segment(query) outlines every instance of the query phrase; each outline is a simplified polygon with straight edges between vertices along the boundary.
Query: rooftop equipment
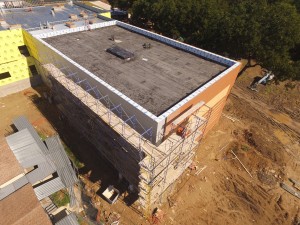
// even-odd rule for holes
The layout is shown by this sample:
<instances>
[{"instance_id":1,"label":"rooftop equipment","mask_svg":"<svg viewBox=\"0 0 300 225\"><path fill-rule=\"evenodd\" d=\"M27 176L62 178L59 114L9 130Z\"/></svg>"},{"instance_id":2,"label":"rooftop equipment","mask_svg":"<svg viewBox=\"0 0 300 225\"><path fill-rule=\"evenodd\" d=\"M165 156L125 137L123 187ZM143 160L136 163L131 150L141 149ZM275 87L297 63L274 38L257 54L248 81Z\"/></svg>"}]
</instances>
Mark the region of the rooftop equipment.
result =
<instances>
[{"instance_id":1,"label":"rooftop equipment","mask_svg":"<svg viewBox=\"0 0 300 225\"><path fill-rule=\"evenodd\" d=\"M114 46L112 47L107 49L106 51L124 60L132 60L134 57L134 53L128 51L118 46Z\"/></svg>"}]
</instances>

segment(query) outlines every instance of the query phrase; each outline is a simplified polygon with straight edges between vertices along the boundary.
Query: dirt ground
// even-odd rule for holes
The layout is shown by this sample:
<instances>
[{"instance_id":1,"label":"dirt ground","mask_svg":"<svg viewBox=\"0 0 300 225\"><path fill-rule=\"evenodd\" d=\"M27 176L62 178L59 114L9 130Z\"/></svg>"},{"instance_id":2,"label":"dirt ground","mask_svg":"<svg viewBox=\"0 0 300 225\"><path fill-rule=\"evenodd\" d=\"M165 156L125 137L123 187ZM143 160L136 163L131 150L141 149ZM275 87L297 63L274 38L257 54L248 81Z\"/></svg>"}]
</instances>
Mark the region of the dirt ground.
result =
<instances>
[{"instance_id":1,"label":"dirt ground","mask_svg":"<svg viewBox=\"0 0 300 225\"><path fill-rule=\"evenodd\" d=\"M219 124L203 139L194 162L198 169L186 171L169 195L168 201L160 206L164 214L163 219L157 224L283 224L300 225L300 200L285 191L279 186L280 182L291 185L287 178L293 178L300 181L300 100L299 96L300 83L285 83L258 86L259 92L254 92L247 88L255 76L261 76L259 67L255 67L248 70L239 78L229 97ZM35 90L31 89L15 94L0 99L0 136L10 132L10 126L12 119L19 115L26 115L40 133L47 136L57 132L76 157L84 164L79 172L93 183L101 180L97 196L109 184L119 185L117 172L103 159L97 154L91 145L84 141L80 135L66 124L58 119L59 114L56 108L40 97L45 88L41 87ZM121 216L120 224L151 224L137 213L135 208L122 196L115 205L111 206L103 200L99 199L100 211L108 213L117 213ZM94 217L98 217L96 211ZM232 152L236 153L237 159Z\"/></svg>"}]
</instances>

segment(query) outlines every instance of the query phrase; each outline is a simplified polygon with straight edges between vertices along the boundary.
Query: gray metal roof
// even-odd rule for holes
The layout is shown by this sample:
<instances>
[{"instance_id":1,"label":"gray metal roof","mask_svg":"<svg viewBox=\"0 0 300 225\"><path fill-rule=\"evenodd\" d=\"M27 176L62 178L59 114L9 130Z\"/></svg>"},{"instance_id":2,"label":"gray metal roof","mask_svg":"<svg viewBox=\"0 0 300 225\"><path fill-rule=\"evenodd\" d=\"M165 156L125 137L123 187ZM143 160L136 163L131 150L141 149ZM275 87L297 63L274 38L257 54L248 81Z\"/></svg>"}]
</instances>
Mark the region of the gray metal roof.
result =
<instances>
[{"instance_id":1,"label":"gray metal roof","mask_svg":"<svg viewBox=\"0 0 300 225\"><path fill-rule=\"evenodd\" d=\"M4 199L6 197L12 193L16 191L28 183L27 177L23 176L9 184L2 188L0 188L0 200Z\"/></svg>"},{"instance_id":2,"label":"gray metal roof","mask_svg":"<svg viewBox=\"0 0 300 225\"><path fill-rule=\"evenodd\" d=\"M44 155L36 141L33 137L36 132L33 133L29 131L31 125L29 123L26 128L17 132L11 135L6 138L8 144L10 148L13 152L15 156L24 169L32 167L37 165L37 168L26 174L28 181L32 184L42 180L48 176L56 171L55 166L50 159L48 155ZM44 145L43 141L41 145Z\"/></svg>"},{"instance_id":3,"label":"gray metal roof","mask_svg":"<svg viewBox=\"0 0 300 225\"><path fill-rule=\"evenodd\" d=\"M51 174L55 172L55 170L50 166L49 166L48 162L45 162L37 165L38 167L32 171L26 174L26 176L28 180L31 184L35 184L35 183L44 179Z\"/></svg>"},{"instance_id":4,"label":"gray metal roof","mask_svg":"<svg viewBox=\"0 0 300 225\"><path fill-rule=\"evenodd\" d=\"M17 129L20 131L24 129L28 129L28 130L34 139L41 150L44 154L48 154L48 150L43 142L36 131L33 127L29 122L25 116L21 116L13 120L13 122Z\"/></svg>"},{"instance_id":5,"label":"gray metal roof","mask_svg":"<svg viewBox=\"0 0 300 225\"><path fill-rule=\"evenodd\" d=\"M72 213L62 219L56 223L54 224L57 225L77 225L79 224L76 217L74 213Z\"/></svg>"},{"instance_id":6,"label":"gray metal roof","mask_svg":"<svg viewBox=\"0 0 300 225\"><path fill-rule=\"evenodd\" d=\"M38 199L39 200L44 199L44 198L49 196L54 193L64 188L64 185L59 177L58 177L54 179L42 184L35 187L34 186L34 191Z\"/></svg>"},{"instance_id":7,"label":"gray metal roof","mask_svg":"<svg viewBox=\"0 0 300 225\"><path fill-rule=\"evenodd\" d=\"M28 130L29 129L25 129L6 137L6 139L8 144L10 148L13 152L15 156L24 169L44 162L46 160L45 159L39 147L33 137Z\"/></svg>"},{"instance_id":8,"label":"gray metal roof","mask_svg":"<svg viewBox=\"0 0 300 225\"><path fill-rule=\"evenodd\" d=\"M54 164L55 164L56 169L58 174L65 186L69 188L70 187L74 185L78 180L70 161L59 138L57 134L54 136L50 137L45 140L47 146L49 150L49 156Z\"/></svg>"},{"instance_id":9,"label":"gray metal roof","mask_svg":"<svg viewBox=\"0 0 300 225\"><path fill-rule=\"evenodd\" d=\"M75 195L73 186L69 188L68 191L70 199L70 207L72 207L76 205L76 196Z\"/></svg>"},{"instance_id":10,"label":"gray metal roof","mask_svg":"<svg viewBox=\"0 0 300 225\"><path fill-rule=\"evenodd\" d=\"M24 176L0 189L0 200L18 189L29 182L33 184L43 180L56 171L59 177L41 183L34 186L34 190L39 200L44 198L64 188L69 188L72 205L76 201L72 186L78 181L78 179L69 159L60 140L58 135L46 139L47 148L44 142L40 138L38 134L33 127L25 117L21 116L14 120L14 124L19 131L7 137L6 138L7 142L17 159L24 169L32 167L36 167Z\"/></svg>"}]
</instances>

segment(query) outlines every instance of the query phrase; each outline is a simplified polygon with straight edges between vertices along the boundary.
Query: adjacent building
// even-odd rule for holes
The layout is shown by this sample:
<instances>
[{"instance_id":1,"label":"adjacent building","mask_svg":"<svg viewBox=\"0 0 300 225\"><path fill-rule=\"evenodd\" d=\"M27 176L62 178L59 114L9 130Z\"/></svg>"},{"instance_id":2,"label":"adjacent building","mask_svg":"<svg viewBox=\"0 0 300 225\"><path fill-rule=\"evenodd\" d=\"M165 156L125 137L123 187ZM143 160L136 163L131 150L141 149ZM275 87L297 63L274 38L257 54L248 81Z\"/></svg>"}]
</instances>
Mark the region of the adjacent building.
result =
<instances>
[{"instance_id":1,"label":"adjacent building","mask_svg":"<svg viewBox=\"0 0 300 225\"><path fill-rule=\"evenodd\" d=\"M5 137L0 137L0 144L0 213L1 223L9 225L39 224L49 225L54 224L39 201L62 189L68 189L70 200L70 207L76 206L76 199L73 190L74 185L78 182L77 176L57 135L46 139L44 143L32 126L25 117L21 116L13 121L13 126L17 131ZM74 214L70 214L63 219L75 222L70 224L78 224ZM56 224L61 224L58 220Z\"/></svg>"}]
</instances>

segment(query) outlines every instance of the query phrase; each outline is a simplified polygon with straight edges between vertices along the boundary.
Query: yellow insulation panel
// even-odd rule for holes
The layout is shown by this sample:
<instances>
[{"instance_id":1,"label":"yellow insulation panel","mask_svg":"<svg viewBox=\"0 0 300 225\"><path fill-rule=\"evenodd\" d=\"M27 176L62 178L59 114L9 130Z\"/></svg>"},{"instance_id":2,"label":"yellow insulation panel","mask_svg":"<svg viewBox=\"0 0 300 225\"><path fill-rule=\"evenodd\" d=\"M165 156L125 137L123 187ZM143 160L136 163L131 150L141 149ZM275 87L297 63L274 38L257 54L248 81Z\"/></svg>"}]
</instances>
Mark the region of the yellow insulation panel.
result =
<instances>
[{"instance_id":1,"label":"yellow insulation panel","mask_svg":"<svg viewBox=\"0 0 300 225\"><path fill-rule=\"evenodd\" d=\"M31 56L38 60L40 59L36 46L35 41L37 40L33 40L33 38L27 31L23 30L24 42L26 45Z\"/></svg>"},{"instance_id":2,"label":"yellow insulation panel","mask_svg":"<svg viewBox=\"0 0 300 225\"><path fill-rule=\"evenodd\" d=\"M28 67L35 64L34 57L26 57L21 54L18 47L26 44L23 37L23 33L22 29L15 29L13 30L8 30L0 31L0 74L2 73L9 72L10 77L2 79L0 79L0 86L2 86L24 79L31 77L32 75Z\"/></svg>"},{"instance_id":3,"label":"yellow insulation panel","mask_svg":"<svg viewBox=\"0 0 300 225\"><path fill-rule=\"evenodd\" d=\"M0 86L3 86L20 80L28 78L32 75L28 67L29 66L27 61L26 57L22 57L21 59L14 61L8 63L0 64L0 73L2 73L9 72L10 76L9 78L3 79L0 80Z\"/></svg>"},{"instance_id":4,"label":"yellow insulation panel","mask_svg":"<svg viewBox=\"0 0 300 225\"><path fill-rule=\"evenodd\" d=\"M8 30L0 31L0 64L17 60L22 58L23 57L20 52L18 48L18 46L20 46L24 45L24 41L22 33L22 29L15 29L13 30Z\"/></svg>"},{"instance_id":5,"label":"yellow insulation panel","mask_svg":"<svg viewBox=\"0 0 300 225\"><path fill-rule=\"evenodd\" d=\"M111 18L111 12L103 12L105 13L100 13L100 15L108 18Z\"/></svg>"}]
</instances>

